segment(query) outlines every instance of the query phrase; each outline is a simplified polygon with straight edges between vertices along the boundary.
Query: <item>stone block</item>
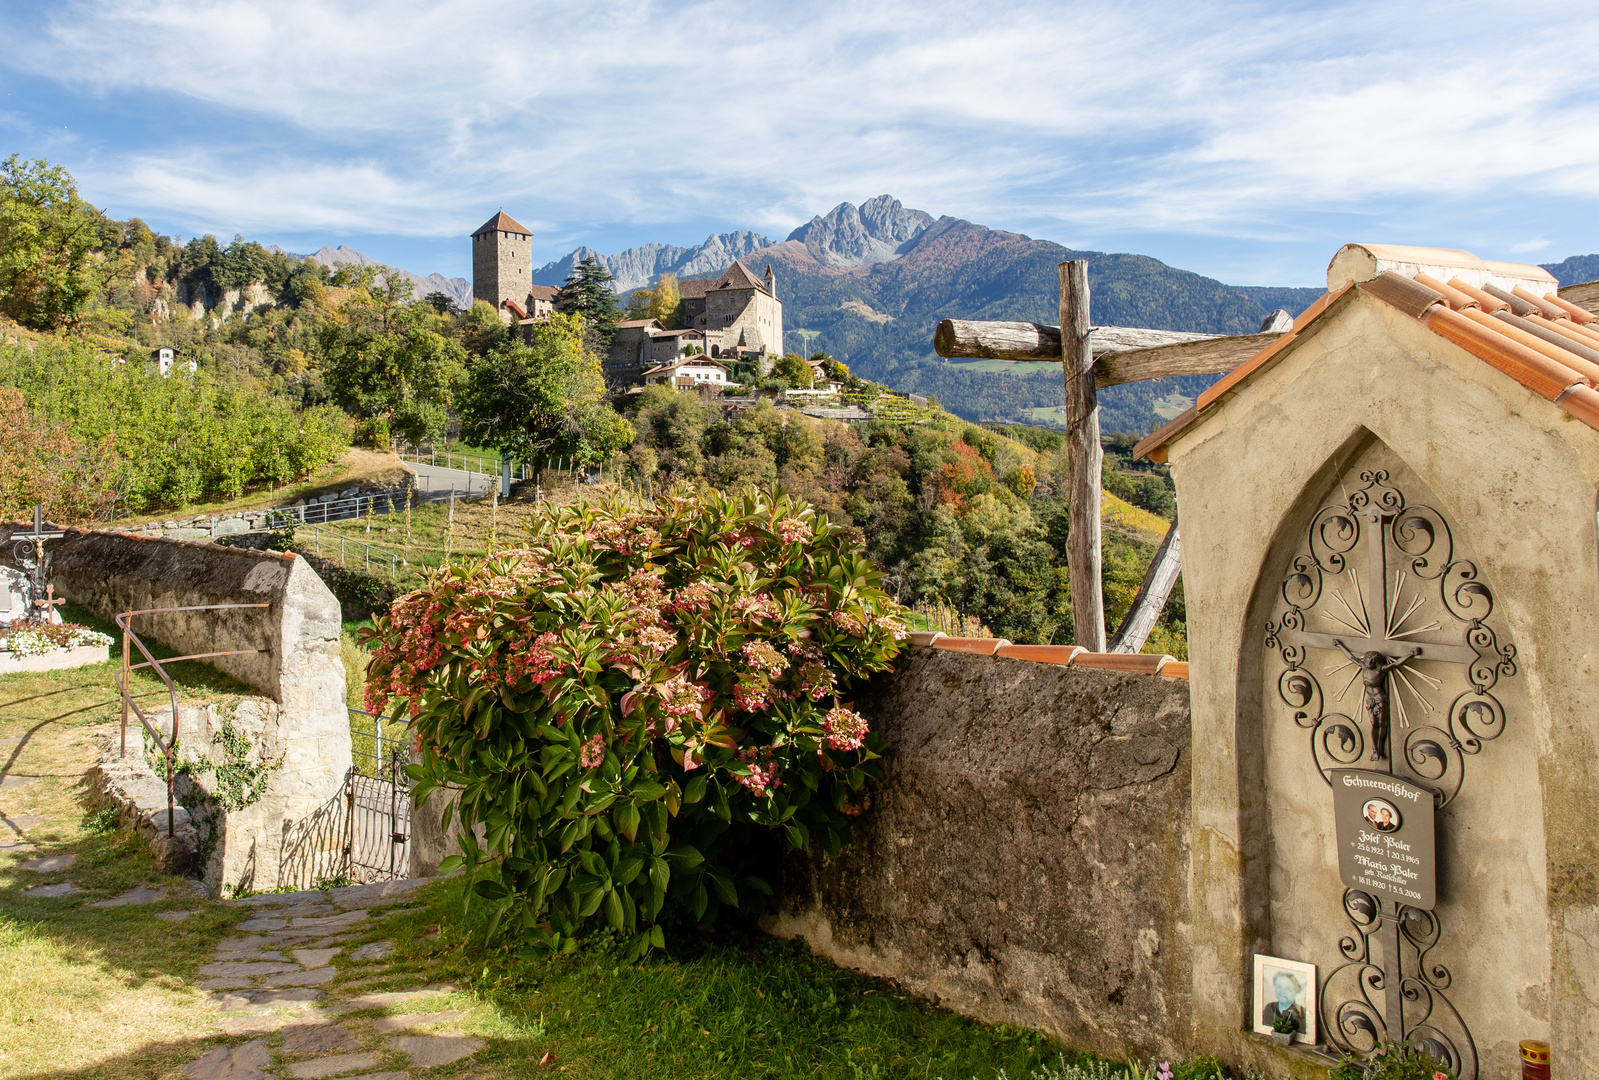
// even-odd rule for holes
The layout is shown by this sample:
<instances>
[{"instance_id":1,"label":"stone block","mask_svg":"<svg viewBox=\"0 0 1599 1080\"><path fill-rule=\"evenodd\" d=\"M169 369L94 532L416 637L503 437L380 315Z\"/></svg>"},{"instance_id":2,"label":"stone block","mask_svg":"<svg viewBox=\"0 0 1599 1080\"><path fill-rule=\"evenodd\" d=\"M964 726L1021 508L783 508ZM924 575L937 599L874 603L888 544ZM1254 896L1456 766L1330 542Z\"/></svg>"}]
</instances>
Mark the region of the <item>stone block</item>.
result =
<instances>
[{"instance_id":1,"label":"stone block","mask_svg":"<svg viewBox=\"0 0 1599 1080\"><path fill-rule=\"evenodd\" d=\"M337 977L337 970L329 965L306 970L296 971L273 976L262 983L264 987L310 986L321 985L331 981Z\"/></svg>"},{"instance_id":2,"label":"stone block","mask_svg":"<svg viewBox=\"0 0 1599 1080\"><path fill-rule=\"evenodd\" d=\"M67 869L74 864L76 856L72 854L61 854L27 860L18 864L16 869L41 873L49 873Z\"/></svg>"},{"instance_id":3,"label":"stone block","mask_svg":"<svg viewBox=\"0 0 1599 1080\"><path fill-rule=\"evenodd\" d=\"M24 890L24 895L35 898L58 898L68 896L78 892L77 886L63 882L55 884L38 886Z\"/></svg>"},{"instance_id":4,"label":"stone block","mask_svg":"<svg viewBox=\"0 0 1599 1080\"><path fill-rule=\"evenodd\" d=\"M90 907L105 908L152 903L165 899L166 887L156 888L136 887L114 898L94 903Z\"/></svg>"},{"instance_id":5,"label":"stone block","mask_svg":"<svg viewBox=\"0 0 1599 1080\"><path fill-rule=\"evenodd\" d=\"M254 907L291 907L306 903L326 901L326 894L319 890L304 890L299 892L258 894L231 901L236 904Z\"/></svg>"},{"instance_id":6,"label":"stone block","mask_svg":"<svg viewBox=\"0 0 1599 1080\"><path fill-rule=\"evenodd\" d=\"M451 1063L472 1055L486 1044L481 1039L465 1036L435 1035L391 1036L385 1042L393 1050L406 1054L415 1066L431 1068Z\"/></svg>"},{"instance_id":7,"label":"stone block","mask_svg":"<svg viewBox=\"0 0 1599 1080\"><path fill-rule=\"evenodd\" d=\"M331 1022L293 1024L283 1029L282 1055L293 1057L302 1057L357 1050L359 1045L353 1035L342 1027Z\"/></svg>"},{"instance_id":8,"label":"stone block","mask_svg":"<svg viewBox=\"0 0 1599 1080\"><path fill-rule=\"evenodd\" d=\"M330 963L331 959L342 950L337 947L320 949L297 949L293 951L294 959L308 969L324 967Z\"/></svg>"},{"instance_id":9,"label":"stone block","mask_svg":"<svg viewBox=\"0 0 1599 1080\"><path fill-rule=\"evenodd\" d=\"M216 961L201 966L198 970L199 974L210 976L235 976L252 978L289 972L298 972L302 970L297 964L286 962L256 961Z\"/></svg>"},{"instance_id":10,"label":"stone block","mask_svg":"<svg viewBox=\"0 0 1599 1080\"><path fill-rule=\"evenodd\" d=\"M193 1080L270 1080L265 1070L270 1066L271 1054L264 1042L253 1041L238 1046L228 1047L217 1047L187 1065L186 1073Z\"/></svg>"},{"instance_id":11,"label":"stone block","mask_svg":"<svg viewBox=\"0 0 1599 1080\"><path fill-rule=\"evenodd\" d=\"M374 1030L384 1033L406 1031L442 1023L455 1023L468 1016L469 1010L448 1010L429 1013L402 1015L381 1017L373 1021Z\"/></svg>"},{"instance_id":12,"label":"stone block","mask_svg":"<svg viewBox=\"0 0 1599 1080\"><path fill-rule=\"evenodd\" d=\"M282 930L287 924L287 919L267 918L256 918L240 922L235 929L247 931L261 931Z\"/></svg>"},{"instance_id":13,"label":"stone block","mask_svg":"<svg viewBox=\"0 0 1599 1080\"><path fill-rule=\"evenodd\" d=\"M295 1063L288 1066L288 1075L296 1080L318 1080L371 1069L377 1062L377 1055L372 1052L334 1055Z\"/></svg>"},{"instance_id":14,"label":"stone block","mask_svg":"<svg viewBox=\"0 0 1599 1080\"><path fill-rule=\"evenodd\" d=\"M367 919L369 913L365 910L354 910L331 916L295 918L290 925L294 930L314 930L325 931L339 929L347 929Z\"/></svg>"},{"instance_id":15,"label":"stone block","mask_svg":"<svg viewBox=\"0 0 1599 1080\"><path fill-rule=\"evenodd\" d=\"M381 882L331 889L328 893L329 899L338 906L348 908L387 898L409 897L428 882L428 878L411 878L406 880Z\"/></svg>"},{"instance_id":16,"label":"stone block","mask_svg":"<svg viewBox=\"0 0 1599 1080\"><path fill-rule=\"evenodd\" d=\"M365 962L387 959L397 948L392 941L378 941L364 945L350 953L350 960Z\"/></svg>"}]
</instances>

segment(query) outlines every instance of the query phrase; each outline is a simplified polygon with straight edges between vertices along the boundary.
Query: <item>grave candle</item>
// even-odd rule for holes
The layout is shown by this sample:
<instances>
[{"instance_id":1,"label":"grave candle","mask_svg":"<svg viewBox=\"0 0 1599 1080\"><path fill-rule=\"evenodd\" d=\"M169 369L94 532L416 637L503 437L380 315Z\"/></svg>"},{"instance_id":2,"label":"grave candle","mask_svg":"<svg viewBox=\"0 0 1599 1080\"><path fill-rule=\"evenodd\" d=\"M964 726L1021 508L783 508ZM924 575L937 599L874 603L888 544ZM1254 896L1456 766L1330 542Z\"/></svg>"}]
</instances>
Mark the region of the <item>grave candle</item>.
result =
<instances>
[{"instance_id":1,"label":"grave candle","mask_svg":"<svg viewBox=\"0 0 1599 1080\"><path fill-rule=\"evenodd\" d=\"M1523 1080L1550 1080L1550 1045L1546 1042L1535 1040L1522 1040L1520 1044Z\"/></svg>"}]
</instances>

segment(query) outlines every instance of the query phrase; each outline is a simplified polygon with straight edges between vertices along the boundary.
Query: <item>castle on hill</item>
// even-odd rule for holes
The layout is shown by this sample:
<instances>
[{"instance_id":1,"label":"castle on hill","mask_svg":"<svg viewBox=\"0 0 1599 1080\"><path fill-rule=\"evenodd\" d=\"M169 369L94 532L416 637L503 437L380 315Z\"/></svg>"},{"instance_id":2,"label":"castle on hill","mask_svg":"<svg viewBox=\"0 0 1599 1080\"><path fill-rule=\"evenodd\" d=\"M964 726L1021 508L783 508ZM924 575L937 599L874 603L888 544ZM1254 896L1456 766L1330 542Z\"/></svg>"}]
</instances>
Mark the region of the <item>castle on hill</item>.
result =
<instances>
[{"instance_id":1,"label":"castle on hill","mask_svg":"<svg viewBox=\"0 0 1599 1080\"><path fill-rule=\"evenodd\" d=\"M775 275L769 264L762 278L757 278L737 259L719 278L678 282L684 305L684 327L668 330L656 319L619 322L604 368L607 383L613 387L641 385L650 371L680 363L687 356L698 353L726 360L759 360L764 371L783 349L782 303L776 295ZM473 297L493 305L504 321L525 324L552 314L558 289L532 284L531 232L501 211L473 233Z\"/></svg>"}]
</instances>

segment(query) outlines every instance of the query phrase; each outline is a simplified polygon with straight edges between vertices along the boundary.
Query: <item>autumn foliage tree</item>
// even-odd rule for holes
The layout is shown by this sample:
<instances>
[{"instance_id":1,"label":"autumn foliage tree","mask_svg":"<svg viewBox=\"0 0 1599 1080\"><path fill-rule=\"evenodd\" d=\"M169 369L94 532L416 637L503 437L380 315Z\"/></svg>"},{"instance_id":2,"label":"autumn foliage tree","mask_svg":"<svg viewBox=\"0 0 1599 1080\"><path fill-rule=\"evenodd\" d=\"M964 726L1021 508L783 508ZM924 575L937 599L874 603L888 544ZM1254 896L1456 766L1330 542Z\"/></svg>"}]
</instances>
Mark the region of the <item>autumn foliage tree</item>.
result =
<instances>
[{"instance_id":1,"label":"autumn foliage tree","mask_svg":"<svg viewBox=\"0 0 1599 1080\"><path fill-rule=\"evenodd\" d=\"M44 517L59 525L81 525L106 519L116 496L116 480L122 468L111 437L95 445L74 438L66 426L51 424L28 408L19 390L0 390L0 520L23 520L30 516L33 506L42 504Z\"/></svg>"},{"instance_id":2,"label":"autumn foliage tree","mask_svg":"<svg viewBox=\"0 0 1599 1080\"><path fill-rule=\"evenodd\" d=\"M114 267L97 254L103 215L79 196L75 182L66 170L43 160L24 161L15 153L0 164L0 313L36 330L53 331L76 322L91 297L106 283Z\"/></svg>"}]
</instances>

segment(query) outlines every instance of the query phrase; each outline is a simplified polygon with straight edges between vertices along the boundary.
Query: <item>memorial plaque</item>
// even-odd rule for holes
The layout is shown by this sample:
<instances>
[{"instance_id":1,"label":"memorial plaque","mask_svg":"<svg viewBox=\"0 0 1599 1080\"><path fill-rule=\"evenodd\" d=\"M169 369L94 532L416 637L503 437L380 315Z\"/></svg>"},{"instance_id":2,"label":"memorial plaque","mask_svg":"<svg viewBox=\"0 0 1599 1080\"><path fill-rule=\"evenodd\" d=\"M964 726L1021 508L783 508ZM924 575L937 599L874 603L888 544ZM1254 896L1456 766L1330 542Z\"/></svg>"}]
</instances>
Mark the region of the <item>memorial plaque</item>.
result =
<instances>
[{"instance_id":1,"label":"memorial plaque","mask_svg":"<svg viewBox=\"0 0 1599 1080\"><path fill-rule=\"evenodd\" d=\"M1349 769L1331 770L1340 874L1345 886L1410 907L1432 911L1436 901L1434 794L1428 789L1383 772Z\"/></svg>"}]
</instances>

